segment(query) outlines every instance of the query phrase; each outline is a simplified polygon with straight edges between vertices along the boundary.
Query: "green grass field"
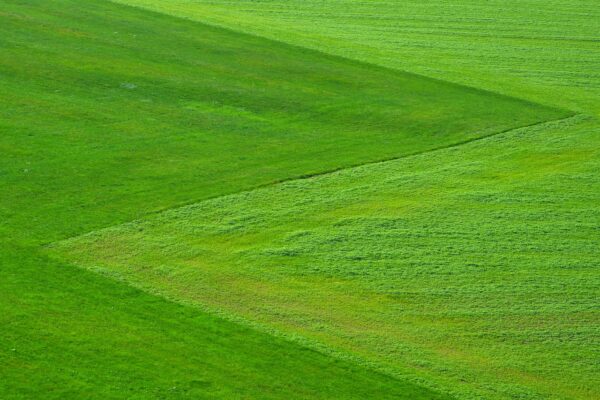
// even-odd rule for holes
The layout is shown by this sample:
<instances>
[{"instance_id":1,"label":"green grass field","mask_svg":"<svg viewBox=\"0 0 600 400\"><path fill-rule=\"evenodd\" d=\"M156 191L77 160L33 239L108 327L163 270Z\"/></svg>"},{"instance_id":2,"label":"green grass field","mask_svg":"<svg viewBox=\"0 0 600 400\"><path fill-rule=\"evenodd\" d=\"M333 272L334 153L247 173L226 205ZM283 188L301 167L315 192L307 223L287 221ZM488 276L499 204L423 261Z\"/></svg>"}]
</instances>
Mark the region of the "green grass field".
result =
<instances>
[{"instance_id":1,"label":"green grass field","mask_svg":"<svg viewBox=\"0 0 600 400\"><path fill-rule=\"evenodd\" d=\"M541 103L600 113L600 50L598 46L598 24L600 9L594 0L533 0L511 1L445 0L424 2L419 0L374 0L370 1L340 0L319 1L284 0L117 0L122 3L143 7L183 17L225 26L366 62L413 72L534 100Z\"/></svg>"},{"instance_id":2,"label":"green grass field","mask_svg":"<svg viewBox=\"0 0 600 400\"><path fill-rule=\"evenodd\" d=\"M335 1L121 0L7 0L0 4L0 306L0 398L145 398L512 399L591 399L600 397L600 275L599 145L600 141L600 8L592 1L459 2Z\"/></svg>"},{"instance_id":3,"label":"green grass field","mask_svg":"<svg viewBox=\"0 0 600 400\"><path fill-rule=\"evenodd\" d=\"M63 234L75 234L165 208L299 176L425 151L500 131L563 116L569 112L543 107L527 102L360 63L204 25L102 1L87 1L75 7L68 0L48 3L10 2L3 3L2 28L2 97L0 101L4 176L11 189L2 199L2 218L7 225L36 230L42 224L42 240L48 240L47 227L52 225Z\"/></svg>"},{"instance_id":4,"label":"green grass field","mask_svg":"<svg viewBox=\"0 0 600 400\"><path fill-rule=\"evenodd\" d=\"M594 200L600 191L600 151L589 146L600 134L587 120L574 119L541 127L519 130L455 148L225 197L162 213L146 220L88 234L59 244L56 248L78 264L166 296L219 309L295 335L305 336L387 367L398 375L409 373L478 398L595 398L600 370L596 362L600 331L595 307L600 284L597 274L600 211ZM571 127L574 134L565 136L563 127Z\"/></svg>"}]
</instances>

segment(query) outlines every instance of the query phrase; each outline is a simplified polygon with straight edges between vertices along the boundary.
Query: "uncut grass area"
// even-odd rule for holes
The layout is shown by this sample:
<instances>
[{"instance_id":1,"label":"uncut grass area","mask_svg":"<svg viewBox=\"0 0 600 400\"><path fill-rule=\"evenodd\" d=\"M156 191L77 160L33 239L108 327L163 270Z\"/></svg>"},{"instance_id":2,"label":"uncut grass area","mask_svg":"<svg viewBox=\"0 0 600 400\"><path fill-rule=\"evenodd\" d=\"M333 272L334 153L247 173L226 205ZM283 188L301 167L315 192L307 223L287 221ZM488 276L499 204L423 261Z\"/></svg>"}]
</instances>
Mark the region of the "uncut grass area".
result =
<instances>
[{"instance_id":1,"label":"uncut grass area","mask_svg":"<svg viewBox=\"0 0 600 400\"><path fill-rule=\"evenodd\" d=\"M399 376L407 376L463 398L591 399L599 396L597 355L600 336L598 305L600 282L597 272L600 212L594 200L600 191L598 142L600 131L590 117L576 117L562 121L518 130L450 149L445 149L405 159L350 169L325 176L292 182L204 202L54 244L52 252L76 264L179 301L217 309L294 336L305 337L376 364Z\"/></svg>"}]
</instances>

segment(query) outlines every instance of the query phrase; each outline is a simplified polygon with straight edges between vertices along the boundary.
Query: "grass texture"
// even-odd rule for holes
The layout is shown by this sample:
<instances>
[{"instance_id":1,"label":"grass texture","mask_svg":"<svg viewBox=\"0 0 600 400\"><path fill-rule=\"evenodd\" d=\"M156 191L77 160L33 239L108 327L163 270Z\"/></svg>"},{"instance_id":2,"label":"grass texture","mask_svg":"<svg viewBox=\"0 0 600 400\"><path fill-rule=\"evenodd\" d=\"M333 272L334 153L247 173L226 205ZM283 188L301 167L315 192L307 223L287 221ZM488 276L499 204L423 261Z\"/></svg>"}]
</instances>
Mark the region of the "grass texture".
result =
<instances>
[{"instance_id":1,"label":"grass texture","mask_svg":"<svg viewBox=\"0 0 600 400\"><path fill-rule=\"evenodd\" d=\"M455 0L451 1L389 0L330 0L326 2L313 0L117 0L121 2L241 30L354 59L526 98L539 102L600 115L600 34L598 27L600 8L594 0L542 0L503 1Z\"/></svg>"},{"instance_id":2,"label":"grass texture","mask_svg":"<svg viewBox=\"0 0 600 400\"><path fill-rule=\"evenodd\" d=\"M56 262L31 248L1 247L0 314L0 396L3 400L22 399L242 399L332 399L444 399L448 398L421 388L324 355L273 337L205 314L193 308L181 306L114 281L69 265Z\"/></svg>"},{"instance_id":3,"label":"grass texture","mask_svg":"<svg viewBox=\"0 0 600 400\"><path fill-rule=\"evenodd\" d=\"M4 1L0 4L0 284L0 398L448 398L440 391L461 398L593 398L597 396L598 278L593 269L598 239L597 170L598 119L582 116L505 133L459 147L448 147L513 129L580 113L599 116L597 8L589 2L457 2L251 1L120 0L159 13L102 0ZM199 306L315 346L338 359L204 313ZM309 175L415 154L421 155L224 197L220 196ZM73 239L61 240L211 197L208 201ZM42 247L56 240L51 259ZM73 266L72 261L101 273L97 274Z\"/></svg>"},{"instance_id":4,"label":"grass texture","mask_svg":"<svg viewBox=\"0 0 600 400\"><path fill-rule=\"evenodd\" d=\"M165 208L299 176L420 152L564 115L561 111L519 100L343 59L283 44L109 2L60 0L51 2L3 2L0 16L1 76L0 120L3 181L12 188L0 199L0 215L6 225L29 229L31 235L50 224L62 233L75 234ZM38 238L48 240L46 228Z\"/></svg>"},{"instance_id":5,"label":"grass texture","mask_svg":"<svg viewBox=\"0 0 600 400\"><path fill-rule=\"evenodd\" d=\"M597 353L600 338L598 306L599 280L597 270L600 212L594 200L599 192L600 152L592 144L599 140L600 132L589 118L578 117L507 133L462 146L225 197L161 213L147 219L95 232L60 243L52 249L80 265L174 299L219 309L295 335L307 337L379 364L399 375L412 375L463 398L588 399L599 396Z\"/></svg>"}]
</instances>

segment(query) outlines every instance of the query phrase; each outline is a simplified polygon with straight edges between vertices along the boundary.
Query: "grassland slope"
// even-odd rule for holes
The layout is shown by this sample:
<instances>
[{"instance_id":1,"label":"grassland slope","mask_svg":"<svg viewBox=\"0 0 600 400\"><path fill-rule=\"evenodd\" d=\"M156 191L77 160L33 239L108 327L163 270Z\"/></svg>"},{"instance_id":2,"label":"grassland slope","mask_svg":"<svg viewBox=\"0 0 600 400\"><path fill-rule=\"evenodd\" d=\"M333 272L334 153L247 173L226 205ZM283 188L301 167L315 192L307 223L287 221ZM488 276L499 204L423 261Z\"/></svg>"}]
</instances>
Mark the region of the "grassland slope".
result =
<instances>
[{"instance_id":1,"label":"grassland slope","mask_svg":"<svg viewBox=\"0 0 600 400\"><path fill-rule=\"evenodd\" d=\"M597 144L600 134L592 118L578 117L563 121L517 130L454 148L363 167L212 200L58 243L53 250L60 257L171 298L219 309L294 335L307 337L376 363L397 374L428 383L463 398L588 399L600 396L596 358L599 334L598 294L600 287L597 271L600 213L595 200L600 190L597 171L600 166Z\"/></svg>"},{"instance_id":2,"label":"grassland slope","mask_svg":"<svg viewBox=\"0 0 600 400\"><path fill-rule=\"evenodd\" d=\"M247 396L302 397L336 396L355 397L436 396L430 391L342 363L311 353L307 356L296 346L245 330L193 310L178 307L64 263L52 261L38 251L42 244L129 220L154 211L279 180L365 162L430 150L514 127L564 116L566 112L524 101L386 69L109 2L60 0L51 2L3 1L0 5L0 147L3 155L0 161L0 231L2 343L1 397L121 397L130 391L140 397L232 397L244 390ZM202 369L213 369L203 382L193 382ZM222 360L229 360L221 370L215 366ZM291 363L276 358L287 353ZM218 335L232 338L219 343ZM263 375L267 364L272 374Z\"/></svg>"},{"instance_id":3,"label":"grassland slope","mask_svg":"<svg viewBox=\"0 0 600 400\"><path fill-rule=\"evenodd\" d=\"M11 344L0 349L2 398L47 397L139 397L313 397L362 398L435 397L432 392L300 349L293 345L136 291L102 276L81 271L64 262L56 262L39 253L40 244L142 216L147 213L272 182L375 160L431 150L510 128L564 116L566 112L520 100L363 64L247 35L101 1L4 1L0 6L0 106L1 151L0 182L4 189L0 201L0 256L2 272L2 342ZM457 382L454 375L445 382L425 364L423 375L414 374L413 365L400 366L393 358L390 369L432 381L440 387L460 393L476 393L480 388L447 385ZM171 262L182 255L176 252L157 270L171 280ZM290 250L275 242L265 253L286 257ZM577 390L557 383L560 393L589 393L587 385ZM348 351L373 360L368 347ZM528 385L510 390L516 393L538 393ZM301 334L311 335L300 320Z\"/></svg>"},{"instance_id":4,"label":"grassland slope","mask_svg":"<svg viewBox=\"0 0 600 400\"><path fill-rule=\"evenodd\" d=\"M600 8L595 0L493 0L484 2L477 0L434 1L408 0L373 0L369 1L341 0L320 1L316 0L202 0L116 0L121 2L236 29L354 59L526 98L546 104L558 105L574 110L600 115L600 32L598 28Z\"/></svg>"},{"instance_id":5,"label":"grassland slope","mask_svg":"<svg viewBox=\"0 0 600 400\"><path fill-rule=\"evenodd\" d=\"M0 43L3 52L0 61L0 122L2 157L0 162L3 184L11 187L0 199L0 217L7 227L15 226L42 241L50 240L48 225L61 234L72 235L182 203L187 203L289 178L422 151L565 115L565 112L516 99L359 63L272 41L109 2L60 0L51 2L6 1L1 4Z\"/></svg>"}]
</instances>

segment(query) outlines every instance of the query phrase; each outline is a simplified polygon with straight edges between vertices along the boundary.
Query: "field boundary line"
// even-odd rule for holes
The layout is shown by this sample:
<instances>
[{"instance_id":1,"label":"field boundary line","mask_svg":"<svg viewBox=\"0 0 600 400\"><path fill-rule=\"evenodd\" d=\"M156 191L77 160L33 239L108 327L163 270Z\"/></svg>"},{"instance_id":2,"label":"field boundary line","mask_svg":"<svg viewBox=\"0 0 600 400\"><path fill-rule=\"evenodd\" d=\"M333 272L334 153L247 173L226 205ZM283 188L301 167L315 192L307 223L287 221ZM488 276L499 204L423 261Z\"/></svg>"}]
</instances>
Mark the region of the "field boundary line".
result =
<instances>
[{"instance_id":1,"label":"field boundary line","mask_svg":"<svg viewBox=\"0 0 600 400\"><path fill-rule=\"evenodd\" d=\"M558 111L569 112L573 110L571 110L554 105L542 103L525 98L518 97L500 92L438 78L404 69L394 68L374 63L331 53L321 50L281 40L271 38L258 34L236 29L223 25L189 17L167 13L137 5L127 4L123 2L112 0L104 0L118 6L126 7L164 17L172 18L197 24L207 27L245 36L263 40L293 48L297 50L314 53L327 58L353 63L368 68L375 68L395 74L402 74L430 81L436 82L440 84L461 88L484 94L521 101L534 105L550 108Z\"/></svg>"},{"instance_id":2,"label":"field boundary line","mask_svg":"<svg viewBox=\"0 0 600 400\"><path fill-rule=\"evenodd\" d=\"M133 288L149 294L186 307L191 307L205 313L262 333L276 337L303 347L309 350L334 359L345 361L395 380L407 382L452 398L457 398L457 393L413 375L407 370L402 368L396 369L369 359L365 357L338 349L313 339L293 333L289 333L228 311L189 300L184 300L168 294L163 291L144 284L137 284L103 271L82 267L76 264L68 262L76 267L84 269L107 278L121 282ZM565 117L543 121L505 130L447 145L402 156L389 158L307 175L264 184L251 188L212 197L197 201L191 201L146 214L140 218L105 227L44 244L41 249L46 249L56 243L70 240L124 224L143 220L151 216L175 209L202 203L224 197L247 193L292 181L312 179L346 170L412 158L485 140L514 131L525 130L529 128L555 124L574 119L589 117L585 114L579 113L574 113Z\"/></svg>"},{"instance_id":3,"label":"field boundary line","mask_svg":"<svg viewBox=\"0 0 600 400\"><path fill-rule=\"evenodd\" d=\"M401 160L458 147L472 143L486 140L507 133L548 124L555 124L579 117L583 117L587 114L579 113L572 113L564 117L534 123L490 133L485 135L468 139L442 146L399 156L392 156L377 160L353 164L345 166L317 172L298 175L269 182L253 186L240 190L199 199L178 203L162 209L149 212L141 217L96 229L82 233L49 242L43 243L42 247L48 247L55 243L66 241L78 237L136 221L141 221L151 216L172 210L206 202L225 197L251 192L294 181L307 180L337 173L342 171Z\"/></svg>"}]
</instances>

